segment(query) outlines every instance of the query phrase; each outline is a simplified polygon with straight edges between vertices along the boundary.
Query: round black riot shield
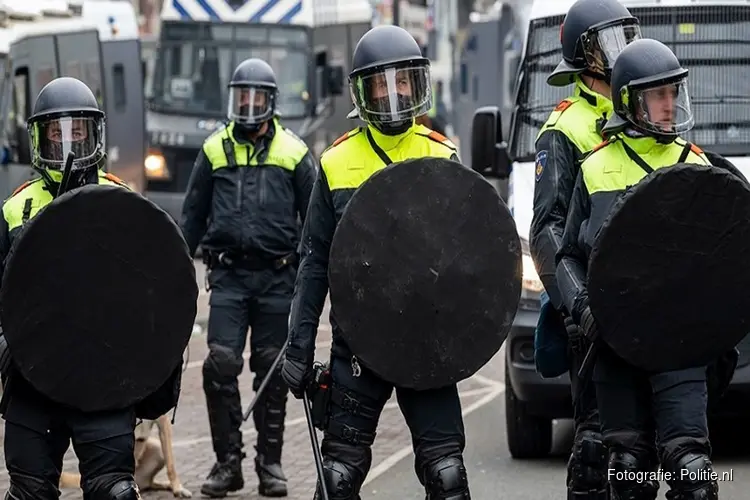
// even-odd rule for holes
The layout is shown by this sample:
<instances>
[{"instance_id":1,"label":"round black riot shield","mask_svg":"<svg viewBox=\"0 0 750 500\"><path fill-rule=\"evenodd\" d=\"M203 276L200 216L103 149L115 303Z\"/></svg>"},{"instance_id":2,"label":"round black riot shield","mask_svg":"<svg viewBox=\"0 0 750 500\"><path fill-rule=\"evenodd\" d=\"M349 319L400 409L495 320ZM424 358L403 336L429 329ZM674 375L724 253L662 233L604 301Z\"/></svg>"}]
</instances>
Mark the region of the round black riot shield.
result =
<instances>
[{"instance_id":1,"label":"round black riot shield","mask_svg":"<svg viewBox=\"0 0 750 500\"><path fill-rule=\"evenodd\" d=\"M597 322L601 337L619 356L634 365L649 371L667 371L709 364L721 354L735 346L750 330L750 295L747 288L750 278L750 189L744 181L721 168L684 164L659 169L628 190L616 204L602 227L591 254L588 284L591 310Z\"/></svg>"},{"instance_id":2,"label":"round black riot shield","mask_svg":"<svg viewBox=\"0 0 750 500\"><path fill-rule=\"evenodd\" d=\"M425 158L393 164L372 176L355 192L341 219L334 236L329 261L329 277L332 314L345 341L363 365L396 386L421 390L446 386L471 376L499 350L512 323L520 297L522 271L520 241L508 209L492 185L478 174L456 162L434 158Z\"/></svg>"},{"instance_id":3,"label":"round black riot shield","mask_svg":"<svg viewBox=\"0 0 750 500\"><path fill-rule=\"evenodd\" d=\"M180 231L168 214L139 194L117 186L89 185L66 193L48 205L29 221L15 239L5 267L0 294L0 317L14 362L23 377L40 392L56 402L85 411L107 410L127 407L146 397L166 381L180 361L190 337L196 314L198 292L193 262Z\"/></svg>"}]
</instances>

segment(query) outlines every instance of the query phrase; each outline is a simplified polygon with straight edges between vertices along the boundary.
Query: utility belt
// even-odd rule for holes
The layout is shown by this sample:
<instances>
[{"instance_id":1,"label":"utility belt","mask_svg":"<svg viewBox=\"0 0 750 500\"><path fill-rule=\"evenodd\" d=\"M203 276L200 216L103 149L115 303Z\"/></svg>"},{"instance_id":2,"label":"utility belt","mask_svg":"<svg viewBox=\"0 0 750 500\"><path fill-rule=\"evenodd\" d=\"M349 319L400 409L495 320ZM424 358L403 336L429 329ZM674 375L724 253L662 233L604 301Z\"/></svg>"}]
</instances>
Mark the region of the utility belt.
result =
<instances>
[{"instance_id":1,"label":"utility belt","mask_svg":"<svg viewBox=\"0 0 750 500\"><path fill-rule=\"evenodd\" d=\"M296 264L298 260L297 254L293 252L276 259L267 259L251 254L243 254L226 251L204 251L203 256L203 263L210 269L219 267L252 271L260 271L272 269L279 270L287 266Z\"/></svg>"}]
</instances>

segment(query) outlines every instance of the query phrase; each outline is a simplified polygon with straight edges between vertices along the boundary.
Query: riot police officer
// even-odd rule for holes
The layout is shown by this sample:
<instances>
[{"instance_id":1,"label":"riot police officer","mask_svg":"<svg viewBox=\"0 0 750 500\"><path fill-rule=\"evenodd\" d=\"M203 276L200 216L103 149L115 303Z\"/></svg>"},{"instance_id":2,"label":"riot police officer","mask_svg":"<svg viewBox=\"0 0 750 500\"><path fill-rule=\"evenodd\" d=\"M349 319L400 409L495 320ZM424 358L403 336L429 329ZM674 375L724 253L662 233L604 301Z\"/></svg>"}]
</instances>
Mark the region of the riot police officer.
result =
<instances>
[{"instance_id":1,"label":"riot police officer","mask_svg":"<svg viewBox=\"0 0 750 500\"><path fill-rule=\"evenodd\" d=\"M549 85L559 87L574 84L574 94L560 102L539 132L536 143L536 183L534 195L534 209L530 234L530 250L545 288L537 333L535 357L539 372L547 378L563 374L566 364L570 374L574 405L574 442L568 465L568 500L606 500L606 452L602 443L594 387L579 380L577 375L585 355L587 345L578 328L564 309L555 277L555 255L559 250L569 204L582 157L602 140L600 129L613 110L610 98L610 80L612 64L623 46L640 37L638 21L616 0L578 0L569 10L564 20L561 33L563 59L546 80Z\"/></svg>"},{"instance_id":2,"label":"riot police officer","mask_svg":"<svg viewBox=\"0 0 750 500\"><path fill-rule=\"evenodd\" d=\"M633 42L622 51L615 63L612 74L613 115L602 130L607 137L581 165L558 258L557 279L563 302L586 337L592 339L597 338L597 326L590 309L586 283L588 257L597 233L616 200L628 187L654 170L680 163L711 165L705 154L696 146L679 138L695 125L688 94L688 70L683 68L669 48L656 40L642 39ZM623 480L624 474L639 471L655 471L659 465L673 477L666 479L671 491L666 496L673 500L717 500L718 486L711 476L710 448L706 418L707 395L706 368L701 367L661 373L648 373L629 364L602 344L593 375L601 418L603 439L609 451L610 486L613 500L652 500L657 497L658 481Z\"/></svg>"},{"instance_id":3,"label":"riot police officer","mask_svg":"<svg viewBox=\"0 0 750 500\"><path fill-rule=\"evenodd\" d=\"M249 368L255 374L254 389L258 389L286 341L290 306L298 260L296 250L299 240L299 215L304 221L317 168L316 163L304 142L283 126L277 116L278 91L274 72L266 62L259 59L248 59L238 65L229 84L228 124L207 138L195 162L184 203L181 226L192 255L201 243L209 270L208 280L211 291L208 336L209 353L203 367L204 385L214 450L217 460L201 490L206 495L221 497L245 487L240 463L244 457L241 431L242 413L237 377L241 373L248 329L252 330ZM255 462L260 494L266 496L287 496L287 488L281 462L287 393L288 389L277 371L252 412L258 434Z\"/></svg>"},{"instance_id":4,"label":"riot police officer","mask_svg":"<svg viewBox=\"0 0 750 500\"><path fill-rule=\"evenodd\" d=\"M303 256L296 284L290 324L290 337L282 373L294 395L301 399L311 374L317 326L326 300L328 257L334 231L354 191L370 176L393 162L422 157L458 158L456 147L443 136L415 123L416 118L427 113L432 105L429 60L423 57L419 45L407 31L397 26L379 26L366 33L355 47L349 81L355 108L350 117L358 116L368 125L354 129L337 140L322 155L320 173L313 191L308 217L303 232ZM322 446L325 481L331 500L358 500L361 487L371 466L371 450L379 417L394 388L358 362L340 335L335 319L331 318L333 337L330 362L331 386L330 403L326 413ZM469 499L469 486L462 456L465 438L457 387L453 385L441 389L420 391L395 388L402 409L413 436L417 477L431 499Z\"/></svg>"},{"instance_id":5,"label":"riot police officer","mask_svg":"<svg viewBox=\"0 0 750 500\"><path fill-rule=\"evenodd\" d=\"M41 394L25 380L11 360L4 337L0 337L2 368L4 387L2 411L5 422L4 447L6 466L10 476L10 487L4 498L18 500L42 500L59 498L58 487L64 455L72 439L82 477L81 486L85 498L127 500L141 498L134 480L134 431L137 413L135 408L104 412L86 413L59 405ZM20 186L3 205L0 221L0 263L4 263L13 242L23 225L32 218L60 192L63 168L70 151L75 154L67 190L93 183L125 186L119 179L101 170L106 164L105 117L90 89L82 81L64 76L51 81L39 93L31 115L27 121L31 145L32 165L39 177Z\"/></svg>"}]
</instances>

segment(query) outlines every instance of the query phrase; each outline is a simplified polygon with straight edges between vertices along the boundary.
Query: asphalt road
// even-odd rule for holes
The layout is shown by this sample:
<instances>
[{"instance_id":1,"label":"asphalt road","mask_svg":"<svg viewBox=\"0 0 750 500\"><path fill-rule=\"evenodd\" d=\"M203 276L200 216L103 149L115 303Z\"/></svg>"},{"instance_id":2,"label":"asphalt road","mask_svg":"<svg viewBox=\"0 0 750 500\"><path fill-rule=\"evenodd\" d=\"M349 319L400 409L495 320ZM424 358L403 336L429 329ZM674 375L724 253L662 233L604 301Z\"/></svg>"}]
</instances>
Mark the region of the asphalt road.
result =
<instances>
[{"instance_id":1,"label":"asphalt road","mask_svg":"<svg viewBox=\"0 0 750 500\"><path fill-rule=\"evenodd\" d=\"M497 382L496 389L485 398L464 407L467 443L464 457L470 482L472 498L483 500L565 500L566 463L571 442L572 426L570 421L555 422L553 450L549 458L540 460L518 460L511 457L508 450L505 428L504 384ZM712 437L716 451L714 458L717 474L731 474L731 478L725 478L719 484L721 499L736 499L747 498L750 485L750 436L746 428L724 428ZM413 471L413 455L409 454L389 461L385 465L375 466L363 489L363 499L424 499L424 493ZM503 373L504 349L479 373L488 377ZM663 498L669 487L663 482L659 498Z\"/></svg>"}]
</instances>

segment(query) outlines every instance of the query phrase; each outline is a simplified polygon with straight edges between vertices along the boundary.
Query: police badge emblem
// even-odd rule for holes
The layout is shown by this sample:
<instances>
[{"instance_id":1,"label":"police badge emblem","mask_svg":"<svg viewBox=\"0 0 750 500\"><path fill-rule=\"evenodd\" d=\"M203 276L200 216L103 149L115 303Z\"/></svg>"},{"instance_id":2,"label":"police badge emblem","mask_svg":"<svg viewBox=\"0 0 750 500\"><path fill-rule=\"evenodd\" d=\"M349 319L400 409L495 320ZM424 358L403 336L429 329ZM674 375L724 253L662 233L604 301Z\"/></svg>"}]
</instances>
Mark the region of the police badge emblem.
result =
<instances>
[{"instance_id":1,"label":"police badge emblem","mask_svg":"<svg viewBox=\"0 0 750 500\"><path fill-rule=\"evenodd\" d=\"M548 154L546 150L538 152L535 159L535 172L536 182L540 182L539 181L546 165Z\"/></svg>"}]
</instances>

